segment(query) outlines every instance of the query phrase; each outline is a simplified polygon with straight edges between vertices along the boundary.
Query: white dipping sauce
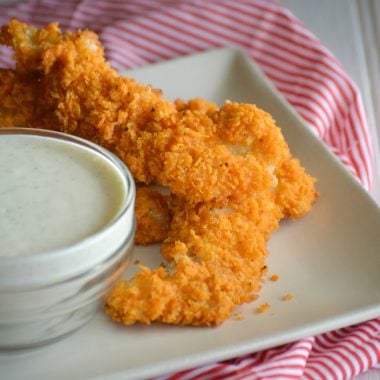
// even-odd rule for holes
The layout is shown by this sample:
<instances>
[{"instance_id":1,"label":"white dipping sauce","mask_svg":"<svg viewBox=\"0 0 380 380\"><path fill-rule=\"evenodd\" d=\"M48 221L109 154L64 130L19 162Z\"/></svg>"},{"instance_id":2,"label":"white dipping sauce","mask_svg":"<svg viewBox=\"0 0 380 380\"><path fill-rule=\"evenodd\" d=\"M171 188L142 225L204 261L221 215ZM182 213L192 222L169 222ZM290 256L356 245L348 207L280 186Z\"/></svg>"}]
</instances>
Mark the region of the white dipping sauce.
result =
<instances>
[{"instance_id":1,"label":"white dipping sauce","mask_svg":"<svg viewBox=\"0 0 380 380\"><path fill-rule=\"evenodd\" d=\"M0 139L0 256L26 256L39 254L70 246L100 231L118 215L125 199L125 187L122 179L115 168L101 156L87 149L66 141L31 135L2 135Z\"/></svg>"}]
</instances>

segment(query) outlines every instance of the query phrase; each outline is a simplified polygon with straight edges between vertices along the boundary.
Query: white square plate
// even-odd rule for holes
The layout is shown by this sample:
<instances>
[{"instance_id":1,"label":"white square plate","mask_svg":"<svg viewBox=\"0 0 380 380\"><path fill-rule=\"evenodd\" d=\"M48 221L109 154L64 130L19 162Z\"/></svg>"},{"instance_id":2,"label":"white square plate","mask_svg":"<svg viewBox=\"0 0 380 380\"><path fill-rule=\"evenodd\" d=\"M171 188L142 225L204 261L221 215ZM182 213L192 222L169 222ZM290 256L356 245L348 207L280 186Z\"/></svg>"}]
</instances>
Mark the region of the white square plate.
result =
<instances>
[{"instance_id":1,"label":"white square plate","mask_svg":"<svg viewBox=\"0 0 380 380\"><path fill-rule=\"evenodd\" d=\"M246 319L240 321L230 320L216 328L197 328L159 325L126 327L114 324L100 311L90 323L76 333L57 343L27 352L0 356L0 372L3 379L95 379L135 379L149 377L259 350L380 316L380 210L376 204L321 142L313 134L263 75L257 66L238 50L220 49L155 65L128 73L141 82L163 89L166 97L172 99L179 97L187 99L198 95L222 104L225 99L254 103L270 112L282 129L294 155L300 157L303 164L311 174L318 178L318 189L321 195L310 214L295 222L285 221L273 235L269 245L270 254L268 264L270 273L277 273L282 277L278 283L267 281L257 302L241 307ZM136 248L135 255L151 266L160 262L158 247ZM263 314L253 312L261 302L270 302L271 308ZM290 303L280 299L286 292L296 295Z\"/></svg>"}]
</instances>

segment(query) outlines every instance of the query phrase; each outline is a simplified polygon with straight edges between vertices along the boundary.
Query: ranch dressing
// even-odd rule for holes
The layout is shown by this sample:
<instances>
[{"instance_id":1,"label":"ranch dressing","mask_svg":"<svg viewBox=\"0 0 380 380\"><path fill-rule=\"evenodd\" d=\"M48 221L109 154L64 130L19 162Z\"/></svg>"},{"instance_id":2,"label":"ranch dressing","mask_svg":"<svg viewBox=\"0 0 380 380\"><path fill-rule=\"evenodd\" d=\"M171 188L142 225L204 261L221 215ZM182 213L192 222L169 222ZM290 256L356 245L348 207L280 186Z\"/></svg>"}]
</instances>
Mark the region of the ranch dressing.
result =
<instances>
[{"instance_id":1,"label":"ranch dressing","mask_svg":"<svg viewBox=\"0 0 380 380\"><path fill-rule=\"evenodd\" d=\"M32 135L1 135L0 140L0 256L27 256L45 253L73 245L97 233L113 220L119 213L125 198L125 186L116 169L100 155L70 142Z\"/></svg>"}]
</instances>

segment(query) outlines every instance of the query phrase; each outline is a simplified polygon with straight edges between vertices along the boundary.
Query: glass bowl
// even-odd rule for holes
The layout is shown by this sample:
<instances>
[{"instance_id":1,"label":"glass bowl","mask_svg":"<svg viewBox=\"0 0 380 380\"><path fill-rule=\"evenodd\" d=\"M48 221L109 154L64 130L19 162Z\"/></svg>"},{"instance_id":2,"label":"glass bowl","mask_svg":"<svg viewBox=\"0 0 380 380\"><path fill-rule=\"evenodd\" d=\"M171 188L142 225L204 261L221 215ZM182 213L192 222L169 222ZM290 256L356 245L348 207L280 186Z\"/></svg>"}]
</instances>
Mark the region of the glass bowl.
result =
<instances>
[{"instance_id":1,"label":"glass bowl","mask_svg":"<svg viewBox=\"0 0 380 380\"><path fill-rule=\"evenodd\" d=\"M30 348L56 340L72 332L85 324L101 306L103 297L120 277L130 262L134 243L135 222L134 218L135 186L132 176L124 164L115 156L104 148L80 138L52 131L18 128L0 128L0 141L3 136L32 136L46 142L57 141L67 145L68 149L82 149L107 165L111 171L119 176L122 184L122 197L118 211L115 216L98 231L76 243L56 249L31 255L1 256L1 238L0 240L0 350L6 351Z\"/></svg>"}]
</instances>

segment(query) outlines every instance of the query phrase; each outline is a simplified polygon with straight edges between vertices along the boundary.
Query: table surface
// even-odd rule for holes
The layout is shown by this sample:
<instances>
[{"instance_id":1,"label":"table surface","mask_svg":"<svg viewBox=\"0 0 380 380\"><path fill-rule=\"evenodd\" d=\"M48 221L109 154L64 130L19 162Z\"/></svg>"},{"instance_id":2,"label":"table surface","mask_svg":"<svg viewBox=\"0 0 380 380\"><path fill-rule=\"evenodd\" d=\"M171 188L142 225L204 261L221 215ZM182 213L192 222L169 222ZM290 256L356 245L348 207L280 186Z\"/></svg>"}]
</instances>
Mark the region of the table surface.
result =
<instances>
[{"instance_id":1,"label":"table surface","mask_svg":"<svg viewBox=\"0 0 380 380\"><path fill-rule=\"evenodd\" d=\"M380 85L380 1L375 0L279 0L296 16L307 26L340 61L346 71L360 89L367 114L375 153L375 179L372 191L373 196L380 205L380 93L378 89ZM371 380L380 379L380 368L358 376L356 380ZM15 0L0 0L0 3L9 2L15 2Z\"/></svg>"}]
</instances>

